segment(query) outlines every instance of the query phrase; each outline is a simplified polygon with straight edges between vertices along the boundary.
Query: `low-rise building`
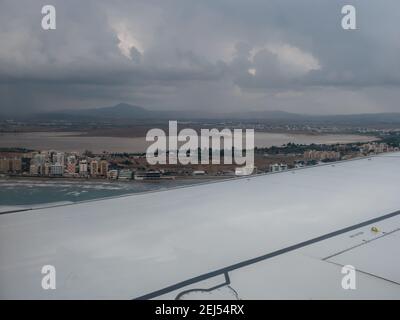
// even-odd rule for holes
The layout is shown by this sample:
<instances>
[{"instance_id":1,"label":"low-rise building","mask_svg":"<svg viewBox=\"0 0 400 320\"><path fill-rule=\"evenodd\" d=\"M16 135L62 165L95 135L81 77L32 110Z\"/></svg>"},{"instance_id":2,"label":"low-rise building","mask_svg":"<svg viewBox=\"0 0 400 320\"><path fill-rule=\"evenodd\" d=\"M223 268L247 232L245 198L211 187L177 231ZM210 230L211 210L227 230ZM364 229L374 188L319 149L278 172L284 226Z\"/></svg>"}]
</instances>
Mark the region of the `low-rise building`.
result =
<instances>
[{"instance_id":1,"label":"low-rise building","mask_svg":"<svg viewBox=\"0 0 400 320\"><path fill-rule=\"evenodd\" d=\"M21 158L13 157L15 158L4 158L0 159L0 172L3 173L20 173L22 170L22 163Z\"/></svg>"},{"instance_id":2,"label":"low-rise building","mask_svg":"<svg viewBox=\"0 0 400 320\"><path fill-rule=\"evenodd\" d=\"M97 176L99 172L99 162L96 160L92 160L90 163L90 172L91 176Z\"/></svg>"},{"instance_id":3,"label":"low-rise building","mask_svg":"<svg viewBox=\"0 0 400 320\"><path fill-rule=\"evenodd\" d=\"M119 174L118 170L109 170L107 174L107 178L110 179L117 179Z\"/></svg>"},{"instance_id":4,"label":"low-rise building","mask_svg":"<svg viewBox=\"0 0 400 320\"><path fill-rule=\"evenodd\" d=\"M4 159L0 159L0 173L8 173L9 171L9 162L7 158L2 158Z\"/></svg>"},{"instance_id":5,"label":"low-rise building","mask_svg":"<svg viewBox=\"0 0 400 320\"><path fill-rule=\"evenodd\" d=\"M99 174L104 177L107 177L108 169L109 165L107 160L101 160L99 166Z\"/></svg>"},{"instance_id":6,"label":"low-rise building","mask_svg":"<svg viewBox=\"0 0 400 320\"><path fill-rule=\"evenodd\" d=\"M269 171L272 172L279 172L288 170L288 165L286 164L282 164L284 163L279 164L275 163L277 164L271 164L269 167Z\"/></svg>"},{"instance_id":7,"label":"low-rise building","mask_svg":"<svg viewBox=\"0 0 400 320\"><path fill-rule=\"evenodd\" d=\"M319 161L326 160L340 160L341 156L340 152L332 151L321 151L313 150L309 150L304 152L303 156L305 160L321 160Z\"/></svg>"},{"instance_id":8,"label":"low-rise building","mask_svg":"<svg viewBox=\"0 0 400 320\"><path fill-rule=\"evenodd\" d=\"M81 160L79 163L79 175L84 176L86 176L88 173L88 165L87 160Z\"/></svg>"},{"instance_id":9,"label":"low-rise building","mask_svg":"<svg viewBox=\"0 0 400 320\"><path fill-rule=\"evenodd\" d=\"M206 172L203 170L194 170L192 173L193 176L201 176L206 175Z\"/></svg>"},{"instance_id":10,"label":"low-rise building","mask_svg":"<svg viewBox=\"0 0 400 320\"><path fill-rule=\"evenodd\" d=\"M255 167L253 166L245 166L243 167L239 167L235 169L235 175L237 176L241 176L252 175L250 174L255 173Z\"/></svg>"},{"instance_id":11,"label":"low-rise building","mask_svg":"<svg viewBox=\"0 0 400 320\"><path fill-rule=\"evenodd\" d=\"M58 164L52 164L50 167L50 175L55 176L63 176L64 172L64 166L60 164L56 163Z\"/></svg>"},{"instance_id":12,"label":"low-rise building","mask_svg":"<svg viewBox=\"0 0 400 320\"><path fill-rule=\"evenodd\" d=\"M133 176L133 171L129 169L123 169L119 171L118 179L121 180L131 180Z\"/></svg>"},{"instance_id":13,"label":"low-rise building","mask_svg":"<svg viewBox=\"0 0 400 320\"><path fill-rule=\"evenodd\" d=\"M30 175L39 175L39 170L40 172L39 166L35 164L31 164L30 166L30 170L29 171Z\"/></svg>"},{"instance_id":14,"label":"low-rise building","mask_svg":"<svg viewBox=\"0 0 400 320\"><path fill-rule=\"evenodd\" d=\"M157 180L161 178L161 173L160 171L150 170L152 171L142 172L136 172L134 176L134 179L137 180Z\"/></svg>"}]
</instances>

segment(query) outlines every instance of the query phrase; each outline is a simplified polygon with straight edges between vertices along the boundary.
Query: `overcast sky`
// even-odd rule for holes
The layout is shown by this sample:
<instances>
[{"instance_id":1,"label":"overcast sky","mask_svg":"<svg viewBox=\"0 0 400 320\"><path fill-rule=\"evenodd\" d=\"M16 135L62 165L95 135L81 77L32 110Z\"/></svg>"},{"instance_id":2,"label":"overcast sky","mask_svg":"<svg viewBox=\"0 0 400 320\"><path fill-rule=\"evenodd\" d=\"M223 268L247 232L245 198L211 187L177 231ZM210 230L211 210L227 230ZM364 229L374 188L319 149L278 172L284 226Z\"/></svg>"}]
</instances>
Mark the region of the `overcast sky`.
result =
<instances>
[{"instance_id":1,"label":"overcast sky","mask_svg":"<svg viewBox=\"0 0 400 320\"><path fill-rule=\"evenodd\" d=\"M160 0L125 1L87 0L0 0L0 112L42 110L52 110L108 106L120 102L135 104L149 109L225 111L278 110L303 113L326 114L376 112L400 112L400 0L354 0L342 1L336 0ZM343 30L341 26L341 7L346 4L355 5L357 12L357 30ZM57 30L46 31L41 28L41 7L47 4L55 5Z\"/></svg>"}]
</instances>

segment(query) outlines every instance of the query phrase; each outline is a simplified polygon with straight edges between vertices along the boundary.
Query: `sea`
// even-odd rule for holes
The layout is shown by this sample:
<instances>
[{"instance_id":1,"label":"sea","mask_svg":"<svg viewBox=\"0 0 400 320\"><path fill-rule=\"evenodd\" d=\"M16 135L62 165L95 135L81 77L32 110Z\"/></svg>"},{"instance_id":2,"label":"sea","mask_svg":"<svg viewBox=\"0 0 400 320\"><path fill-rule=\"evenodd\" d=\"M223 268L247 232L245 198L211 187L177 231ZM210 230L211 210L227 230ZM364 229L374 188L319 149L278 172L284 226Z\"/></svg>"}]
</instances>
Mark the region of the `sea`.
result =
<instances>
[{"instance_id":1,"label":"sea","mask_svg":"<svg viewBox=\"0 0 400 320\"><path fill-rule=\"evenodd\" d=\"M157 190L163 190L171 188L202 183L209 181L208 179L161 180L153 181L125 181L127 182L96 180L89 181L74 179L52 179L48 180L36 179L24 179L8 178L6 179L0 179L0 210L14 206L25 206L38 205L50 203L70 203L101 198L117 196Z\"/></svg>"}]
</instances>

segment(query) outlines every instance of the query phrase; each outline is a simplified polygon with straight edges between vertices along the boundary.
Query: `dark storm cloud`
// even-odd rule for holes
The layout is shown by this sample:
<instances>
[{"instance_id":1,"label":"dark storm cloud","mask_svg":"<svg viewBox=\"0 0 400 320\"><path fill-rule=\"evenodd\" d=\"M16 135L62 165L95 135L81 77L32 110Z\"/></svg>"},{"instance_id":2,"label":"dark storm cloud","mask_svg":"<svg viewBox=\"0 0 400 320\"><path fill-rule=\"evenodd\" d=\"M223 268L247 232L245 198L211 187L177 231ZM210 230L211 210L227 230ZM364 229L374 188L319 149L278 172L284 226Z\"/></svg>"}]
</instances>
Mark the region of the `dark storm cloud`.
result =
<instances>
[{"instance_id":1,"label":"dark storm cloud","mask_svg":"<svg viewBox=\"0 0 400 320\"><path fill-rule=\"evenodd\" d=\"M223 111L250 109L267 110L277 109L298 112L326 113L399 111L400 66L398 59L400 52L400 2L393 0L378 1L368 0L351 2L357 9L357 31L344 31L341 27L341 8L347 1L276 0L250 1L226 0L191 1L183 0L135 1L76 1L2 0L0 4L0 112L12 111L27 112L33 109L59 109L101 106L124 101L155 109L205 109ZM57 12L57 29L53 31L41 30L41 7L46 4L55 5Z\"/></svg>"}]
</instances>

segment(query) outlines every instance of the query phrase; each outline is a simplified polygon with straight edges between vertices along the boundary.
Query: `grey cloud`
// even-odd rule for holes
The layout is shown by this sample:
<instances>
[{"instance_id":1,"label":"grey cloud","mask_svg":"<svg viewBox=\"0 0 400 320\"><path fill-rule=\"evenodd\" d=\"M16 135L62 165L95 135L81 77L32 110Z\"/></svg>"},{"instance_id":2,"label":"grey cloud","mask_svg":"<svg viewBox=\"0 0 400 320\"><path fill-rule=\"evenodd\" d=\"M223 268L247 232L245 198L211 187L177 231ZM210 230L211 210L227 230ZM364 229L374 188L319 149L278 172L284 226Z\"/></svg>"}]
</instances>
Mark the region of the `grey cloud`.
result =
<instances>
[{"instance_id":1,"label":"grey cloud","mask_svg":"<svg viewBox=\"0 0 400 320\"><path fill-rule=\"evenodd\" d=\"M3 0L0 4L0 111L18 110L76 108L126 101L155 109L205 109L223 111L250 109L276 109L299 112L323 113L400 111L396 102L399 98L400 68L398 61L400 50L398 39L400 3L394 0L379 2L371 0L356 0L358 31L344 31L340 26L340 9L347 1L275 0L221 0L189 1L185 0L123 1L87 0L51 1L57 10L57 31L43 31L40 27L40 9L46 2L39 0ZM343 105L332 106L332 101L341 101Z\"/></svg>"}]
</instances>

